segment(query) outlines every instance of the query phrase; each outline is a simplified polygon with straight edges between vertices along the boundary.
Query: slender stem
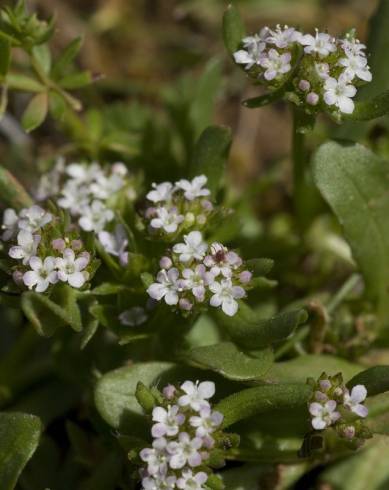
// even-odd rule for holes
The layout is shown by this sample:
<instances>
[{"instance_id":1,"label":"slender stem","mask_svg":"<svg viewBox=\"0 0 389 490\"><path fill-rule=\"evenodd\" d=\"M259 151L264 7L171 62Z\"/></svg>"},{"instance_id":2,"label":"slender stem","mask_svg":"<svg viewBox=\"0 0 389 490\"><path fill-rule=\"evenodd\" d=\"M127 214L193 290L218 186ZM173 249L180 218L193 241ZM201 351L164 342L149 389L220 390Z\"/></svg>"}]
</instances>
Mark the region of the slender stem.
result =
<instances>
[{"instance_id":1,"label":"slender stem","mask_svg":"<svg viewBox=\"0 0 389 490\"><path fill-rule=\"evenodd\" d=\"M293 106L293 123L292 146L293 176L293 192L295 213L298 222L301 227L304 223L305 207L305 200L307 184L306 179L306 172L307 156L305 146L305 135L299 131L300 123L300 116L299 109Z\"/></svg>"},{"instance_id":2,"label":"slender stem","mask_svg":"<svg viewBox=\"0 0 389 490\"><path fill-rule=\"evenodd\" d=\"M327 304L327 311L329 314L333 313L336 309L354 288L360 280L360 275L355 273L349 277L339 290Z\"/></svg>"}]
</instances>

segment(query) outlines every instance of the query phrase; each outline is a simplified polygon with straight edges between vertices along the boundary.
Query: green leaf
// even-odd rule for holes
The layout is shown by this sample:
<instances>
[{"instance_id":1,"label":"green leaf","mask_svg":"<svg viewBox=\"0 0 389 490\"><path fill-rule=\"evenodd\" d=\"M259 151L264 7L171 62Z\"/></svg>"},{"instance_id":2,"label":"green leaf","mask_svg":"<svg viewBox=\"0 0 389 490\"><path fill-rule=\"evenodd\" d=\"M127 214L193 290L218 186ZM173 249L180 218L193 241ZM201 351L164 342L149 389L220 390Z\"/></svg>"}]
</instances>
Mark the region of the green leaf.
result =
<instances>
[{"instance_id":1,"label":"green leaf","mask_svg":"<svg viewBox=\"0 0 389 490\"><path fill-rule=\"evenodd\" d=\"M256 313L245 303L241 302L238 312L234 317L229 317L219 310L215 314L218 323L221 327L226 329L234 341L248 349L255 349L264 347L287 338L296 328L307 320L307 313L303 310L288 311L269 319L260 319Z\"/></svg>"},{"instance_id":2,"label":"green leaf","mask_svg":"<svg viewBox=\"0 0 389 490\"><path fill-rule=\"evenodd\" d=\"M68 325L78 333L82 330L81 314L77 304L76 293L74 289L69 286L58 285L56 293L53 292L52 300L43 294L29 291L23 293L21 299L21 306L24 313L28 319L36 329L40 335L49 336L53 334L58 328Z\"/></svg>"},{"instance_id":3,"label":"green leaf","mask_svg":"<svg viewBox=\"0 0 389 490\"><path fill-rule=\"evenodd\" d=\"M82 45L83 41L83 37L77 37L70 42L61 53L54 63L53 65L52 74L54 78L60 76L63 72L74 59L77 55Z\"/></svg>"},{"instance_id":4,"label":"green leaf","mask_svg":"<svg viewBox=\"0 0 389 490\"><path fill-rule=\"evenodd\" d=\"M222 178L224 174L225 165L227 160L231 143L231 132L229 128L218 126L211 126L204 130L196 144L194 149L193 158L191 165L191 173L193 177L202 174L206 175L208 179L207 186L210 190L214 198L221 185Z\"/></svg>"},{"instance_id":5,"label":"green leaf","mask_svg":"<svg viewBox=\"0 0 389 490\"><path fill-rule=\"evenodd\" d=\"M35 451L38 445L42 429L40 419L31 415L20 413L0 413L0 488L3 490L13 490L24 467Z\"/></svg>"},{"instance_id":6,"label":"green leaf","mask_svg":"<svg viewBox=\"0 0 389 490\"><path fill-rule=\"evenodd\" d=\"M200 134L212 121L212 117L214 113L215 100L219 92L222 79L222 65L220 59L212 59L206 66L204 72L201 77L197 82L195 86L196 90L191 101L190 112L189 117L191 118L195 132L194 137L197 138Z\"/></svg>"},{"instance_id":7,"label":"green leaf","mask_svg":"<svg viewBox=\"0 0 389 490\"><path fill-rule=\"evenodd\" d=\"M228 342L222 342L217 344L195 348L185 354L184 358L190 363L198 367L215 371L229 379L241 381L261 379L271 367L273 360L273 354L272 350L268 348L256 353L256 357L252 357L238 350L235 344Z\"/></svg>"},{"instance_id":8,"label":"green leaf","mask_svg":"<svg viewBox=\"0 0 389 490\"><path fill-rule=\"evenodd\" d=\"M223 19L223 38L225 46L230 55L234 53L238 50L242 40L245 35L245 28L241 18L238 9L234 5L230 4L227 8L224 14Z\"/></svg>"},{"instance_id":9,"label":"green leaf","mask_svg":"<svg viewBox=\"0 0 389 490\"><path fill-rule=\"evenodd\" d=\"M174 364L170 363L153 362L149 363L141 363L111 371L100 378L95 389L95 404L101 416L110 426L123 432L129 431L132 435L141 435L148 425L143 415L143 411L136 398L136 391L138 382L142 382L146 386L150 386L156 383L160 376L173 368Z\"/></svg>"},{"instance_id":10,"label":"green leaf","mask_svg":"<svg viewBox=\"0 0 389 490\"><path fill-rule=\"evenodd\" d=\"M284 384L282 385L267 385L246 389L231 395L225 398L215 406L215 410L219 411L224 414L223 427L225 428L243 419L278 409L286 409L303 408L306 404L312 392L309 386L302 384Z\"/></svg>"},{"instance_id":11,"label":"green leaf","mask_svg":"<svg viewBox=\"0 0 389 490\"><path fill-rule=\"evenodd\" d=\"M49 100L48 93L44 92L36 95L31 99L22 117L22 124L24 128L28 133L40 126L44 121L47 115L48 109L48 104Z\"/></svg>"},{"instance_id":12,"label":"green leaf","mask_svg":"<svg viewBox=\"0 0 389 490\"><path fill-rule=\"evenodd\" d=\"M9 68L11 57L11 46L9 41L5 39L1 38L0 39L0 80L2 80L7 74Z\"/></svg>"},{"instance_id":13,"label":"green leaf","mask_svg":"<svg viewBox=\"0 0 389 490\"><path fill-rule=\"evenodd\" d=\"M351 114L344 118L355 121L368 121L385 115L389 113L389 90L367 100L363 100L355 103L355 108L352 114Z\"/></svg>"},{"instance_id":14,"label":"green leaf","mask_svg":"<svg viewBox=\"0 0 389 490\"><path fill-rule=\"evenodd\" d=\"M281 99L285 92L285 87L283 86L278 89L266 94L248 99L244 100L242 103L243 106L247 108L259 108L267 105L272 103L277 100Z\"/></svg>"},{"instance_id":15,"label":"green leaf","mask_svg":"<svg viewBox=\"0 0 389 490\"><path fill-rule=\"evenodd\" d=\"M345 380L349 379L356 375L362 368L358 365L337 357L328 355L302 355L289 361L274 363L266 374L264 381L271 383L305 383L308 377L318 378L324 370L330 375L334 375L341 371Z\"/></svg>"},{"instance_id":16,"label":"green leaf","mask_svg":"<svg viewBox=\"0 0 389 490\"><path fill-rule=\"evenodd\" d=\"M33 47L32 51L35 62L38 66L40 71L42 71L45 75L49 74L51 67L51 53L49 48L47 44L42 44Z\"/></svg>"},{"instance_id":17,"label":"green leaf","mask_svg":"<svg viewBox=\"0 0 389 490\"><path fill-rule=\"evenodd\" d=\"M388 463L389 453L389 446L385 437L377 438L367 449L360 451L325 470L320 477L320 481L325 485L334 490L384 490L388 488L389 476L389 467Z\"/></svg>"},{"instance_id":18,"label":"green leaf","mask_svg":"<svg viewBox=\"0 0 389 490\"><path fill-rule=\"evenodd\" d=\"M19 210L24 207L29 207L34 203L23 187L10 172L6 169L0 166L0 200L2 204Z\"/></svg>"},{"instance_id":19,"label":"green leaf","mask_svg":"<svg viewBox=\"0 0 389 490\"><path fill-rule=\"evenodd\" d=\"M116 295L121 292L128 293L130 292L130 288L121 284L110 283L106 282L108 283L102 283L91 291L92 294L99 296L112 295Z\"/></svg>"},{"instance_id":20,"label":"green leaf","mask_svg":"<svg viewBox=\"0 0 389 490\"><path fill-rule=\"evenodd\" d=\"M6 80L7 85L12 89L19 90L25 92L36 92L40 93L41 92L46 91L46 87L35 79L22 74L12 73L8 73Z\"/></svg>"},{"instance_id":21,"label":"green leaf","mask_svg":"<svg viewBox=\"0 0 389 490\"><path fill-rule=\"evenodd\" d=\"M313 160L313 172L315 182L321 193L332 209L343 227L345 236L351 247L355 259L364 277L368 295L378 303L379 310L384 316L389 310L389 195L387 190L389 183L388 164L379 158L370 151L358 144L346 146L332 142L322 145Z\"/></svg>"},{"instance_id":22,"label":"green leaf","mask_svg":"<svg viewBox=\"0 0 389 490\"><path fill-rule=\"evenodd\" d=\"M366 388L369 396L373 396L384 392L389 391L389 366L376 366L368 369L359 373L350 380L347 385L350 389L354 386L360 384L364 385Z\"/></svg>"},{"instance_id":23,"label":"green leaf","mask_svg":"<svg viewBox=\"0 0 389 490\"><path fill-rule=\"evenodd\" d=\"M69 90L81 88L92 83L93 79L92 74L88 71L79 72L70 74L61 79L59 83L62 88Z\"/></svg>"}]
</instances>

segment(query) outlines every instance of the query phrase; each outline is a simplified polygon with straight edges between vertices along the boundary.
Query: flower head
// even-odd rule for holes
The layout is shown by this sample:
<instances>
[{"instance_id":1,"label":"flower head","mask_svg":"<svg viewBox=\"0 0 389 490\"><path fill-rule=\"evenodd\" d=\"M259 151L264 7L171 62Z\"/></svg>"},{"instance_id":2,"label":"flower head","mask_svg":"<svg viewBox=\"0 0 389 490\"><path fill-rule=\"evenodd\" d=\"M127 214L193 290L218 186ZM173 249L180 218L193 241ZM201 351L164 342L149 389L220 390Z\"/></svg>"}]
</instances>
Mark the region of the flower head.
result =
<instances>
[{"instance_id":1,"label":"flower head","mask_svg":"<svg viewBox=\"0 0 389 490\"><path fill-rule=\"evenodd\" d=\"M291 69L291 53L286 53L280 54L274 49L270 49L267 56L265 56L262 58L260 63L262 67L266 69L264 73L264 78L269 81L270 81L289 72Z\"/></svg>"},{"instance_id":2,"label":"flower head","mask_svg":"<svg viewBox=\"0 0 389 490\"><path fill-rule=\"evenodd\" d=\"M175 190L173 184L170 182L165 182L158 184L154 183L152 184L153 190L149 192L146 196L149 201L156 203L170 200Z\"/></svg>"},{"instance_id":3,"label":"flower head","mask_svg":"<svg viewBox=\"0 0 389 490\"><path fill-rule=\"evenodd\" d=\"M315 36L308 34L301 37L300 42L304 46L304 51L309 54L316 53L321 57L326 57L332 52L336 51L335 39L326 33L322 33L317 30Z\"/></svg>"},{"instance_id":4,"label":"flower head","mask_svg":"<svg viewBox=\"0 0 389 490\"><path fill-rule=\"evenodd\" d=\"M58 276L59 280L69 283L72 287L78 288L82 287L89 277L89 273L85 270L90 260L89 254L81 255L76 258L74 251L68 248L63 251L63 258L56 258L56 266L58 270Z\"/></svg>"},{"instance_id":5,"label":"flower head","mask_svg":"<svg viewBox=\"0 0 389 490\"><path fill-rule=\"evenodd\" d=\"M103 202L98 200L93 200L90 206L86 206L81 210L82 214L79 220L79 224L82 229L86 231L94 231L97 233L103 230L108 222L112 221L114 217L113 211L106 206Z\"/></svg>"},{"instance_id":6,"label":"flower head","mask_svg":"<svg viewBox=\"0 0 389 490\"><path fill-rule=\"evenodd\" d=\"M314 402L309 405L309 413L313 416L312 423L313 428L317 430L322 430L331 425L335 422L341 417L340 413L336 411L337 403L333 400L328 400L324 405Z\"/></svg>"},{"instance_id":7,"label":"flower head","mask_svg":"<svg viewBox=\"0 0 389 490\"><path fill-rule=\"evenodd\" d=\"M52 221L52 217L51 213L46 212L44 209L37 205L34 205L29 208L22 209L19 215L18 225L20 229L28 231L32 233L36 232L47 224Z\"/></svg>"},{"instance_id":8,"label":"flower head","mask_svg":"<svg viewBox=\"0 0 389 490\"><path fill-rule=\"evenodd\" d=\"M23 264L27 265L31 257L35 256L37 251L38 246L41 240L41 235L34 235L29 231L23 229L19 231L17 237L17 241L18 245L11 247L9 251L9 256L13 258L18 260L22 260Z\"/></svg>"},{"instance_id":9,"label":"flower head","mask_svg":"<svg viewBox=\"0 0 389 490\"><path fill-rule=\"evenodd\" d=\"M179 254L179 260L184 263L189 262L194 259L197 260L202 260L205 254L208 247L206 243L203 240L202 234L198 231L193 231L184 236L184 243L181 243L174 245L173 250L174 253Z\"/></svg>"},{"instance_id":10,"label":"flower head","mask_svg":"<svg viewBox=\"0 0 389 490\"><path fill-rule=\"evenodd\" d=\"M184 216L180 215L175 208L168 209L164 207L160 207L156 209L157 217L152 219L150 223L151 227L157 229L163 229L167 233L174 233L177 231L179 224L184 221Z\"/></svg>"},{"instance_id":11,"label":"flower head","mask_svg":"<svg viewBox=\"0 0 389 490\"><path fill-rule=\"evenodd\" d=\"M354 109L354 103L352 99L356 94L357 91L355 87L349 83L349 79L343 75L341 75L338 80L331 77L325 80L324 90L325 89L324 95L324 99L327 105L334 105L339 108L340 111L347 114L351 114Z\"/></svg>"},{"instance_id":12,"label":"flower head","mask_svg":"<svg viewBox=\"0 0 389 490\"><path fill-rule=\"evenodd\" d=\"M185 394L179 398L178 403L181 406L190 406L193 410L198 411L205 406L209 406L208 400L214 396L215 392L215 383L207 381L199 383L194 383L190 381L186 381L181 385L181 389Z\"/></svg>"},{"instance_id":13,"label":"flower head","mask_svg":"<svg viewBox=\"0 0 389 490\"><path fill-rule=\"evenodd\" d=\"M210 300L211 306L217 307L221 306L224 313L229 316L234 316L238 309L238 304L236 299L240 299L246 296L245 290L240 286L236 286L232 284L231 279L227 278L228 279L222 279L220 283L216 281L209 285L210 290L214 293Z\"/></svg>"},{"instance_id":14,"label":"flower head","mask_svg":"<svg viewBox=\"0 0 389 490\"><path fill-rule=\"evenodd\" d=\"M185 416L179 412L179 406L173 405L165 409L162 407L155 407L153 411L152 416L153 421L158 423L153 425L151 433L153 437L158 438L166 435L168 437L174 436L178 434L180 426L185 422Z\"/></svg>"},{"instance_id":15,"label":"flower head","mask_svg":"<svg viewBox=\"0 0 389 490\"><path fill-rule=\"evenodd\" d=\"M344 395L344 406L360 417L365 418L368 414L368 409L361 403L365 401L367 395L367 391L365 385L357 385L352 388L351 395L347 389Z\"/></svg>"},{"instance_id":16,"label":"flower head","mask_svg":"<svg viewBox=\"0 0 389 490\"><path fill-rule=\"evenodd\" d=\"M26 286L30 289L35 288L36 292L42 292L46 291L50 284L54 284L58 282L58 274L56 270L55 258L50 256L45 258L43 262L41 258L34 256L30 258L29 263L31 270L24 273L23 277L23 281Z\"/></svg>"},{"instance_id":17,"label":"flower head","mask_svg":"<svg viewBox=\"0 0 389 490\"><path fill-rule=\"evenodd\" d=\"M113 233L105 231L99 231L98 236L99 240L106 252L110 254L119 258L121 265L126 265L128 262L128 252L125 251L128 245L128 239L126 231L123 225L117 224Z\"/></svg>"},{"instance_id":18,"label":"flower head","mask_svg":"<svg viewBox=\"0 0 389 490\"><path fill-rule=\"evenodd\" d=\"M207 474L204 472L199 472L195 473L191 470L186 470L182 472L182 476L177 481L177 486L179 489L192 490L200 490L204 489L204 485L208 478Z\"/></svg>"},{"instance_id":19,"label":"flower head","mask_svg":"<svg viewBox=\"0 0 389 490\"><path fill-rule=\"evenodd\" d=\"M162 270L158 273L157 278L158 283L153 283L148 287L147 291L151 298L160 301L163 297L167 305L176 305L178 302L178 292L182 286L179 280L179 271L175 268L171 268L169 271Z\"/></svg>"}]
</instances>

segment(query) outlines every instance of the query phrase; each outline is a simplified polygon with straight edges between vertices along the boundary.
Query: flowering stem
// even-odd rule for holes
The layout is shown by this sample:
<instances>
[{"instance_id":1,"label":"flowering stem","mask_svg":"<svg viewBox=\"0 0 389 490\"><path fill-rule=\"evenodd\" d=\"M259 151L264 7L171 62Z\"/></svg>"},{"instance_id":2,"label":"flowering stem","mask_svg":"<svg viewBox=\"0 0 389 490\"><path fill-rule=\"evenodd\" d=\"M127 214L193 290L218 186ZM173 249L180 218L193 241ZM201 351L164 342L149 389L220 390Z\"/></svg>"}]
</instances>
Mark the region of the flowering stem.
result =
<instances>
[{"instance_id":1,"label":"flowering stem","mask_svg":"<svg viewBox=\"0 0 389 490\"><path fill-rule=\"evenodd\" d=\"M299 130L302 126L302 115L301 110L296 107L293 107L293 123L292 146L293 176L293 187L294 207L296 218L300 228L305 228L307 219L308 195L309 186L307 180L307 171L308 159L305 144L305 135Z\"/></svg>"}]
</instances>

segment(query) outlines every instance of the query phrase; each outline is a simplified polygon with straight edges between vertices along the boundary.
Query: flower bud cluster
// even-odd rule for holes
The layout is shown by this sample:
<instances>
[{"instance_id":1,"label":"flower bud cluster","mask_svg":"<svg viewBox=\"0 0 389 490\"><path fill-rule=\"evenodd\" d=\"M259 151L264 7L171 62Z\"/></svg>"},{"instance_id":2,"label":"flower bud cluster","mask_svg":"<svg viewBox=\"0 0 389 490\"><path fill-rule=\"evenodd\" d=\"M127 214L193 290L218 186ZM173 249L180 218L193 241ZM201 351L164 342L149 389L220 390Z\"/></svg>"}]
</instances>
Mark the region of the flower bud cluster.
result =
<instances>
[{"instance_id":1,"label":"flower bud cluster","mask_svg":"<svg viewBox=\"0 0 389 490\"><path fill-rule=\"evenodd\" d=\"M156 282L150 285L147 290L150 297L158 301L164 300L167 305L177 305L181 311L190 311L197 306L208 303L214 307L220 307L224 313L230 316L235 315L238 309L238 300L246 296L246 291L249 287L252 276L251 272L245 269L243 261L237 253L229 250L222 244L215 242L209 246L203 239L201 232L196 230L184 236L184 242L175 244L170 255L161 258L160 263L161 270L157 273Z\"/></svg>"},{"instance_id":2,"label":"flower bud cluster","mask_svg":"<svg viewBox=\"0 0 389 490\"><path fill-rule=\"evenodd\" d=\"M320 377L317 382L310 380L313 390L313 394L309 403L309 412L311 416L311 423L314 430L323 430L331 426L335 428L340 436L345 438L351 440L357 437L363 439L368 437L367 431L362 424L360 419L366 418L368 414L368 410L364 403L367 396L367 391L365 385L357 385L352 388L350 392L343 382L343 378L340 373L331 377L323 373Z\"/></svg>"},{"instance_id":3,"label":"flower bud cluster","mask_svg":"<svg viewBox=\"0 0 389 490\"><path fill-rule=\"evenodd\" d=\"M142 485L143 490L166 489L186 489L199 490L204 489L209 475L204 470L210 471L207 466L210 451L217 445L217 437L223 418L223 414L212 410L209 400L215 394L215 386L213 382L207 381L195 384L191 381L185 381L179 388L169 385L163 389L163 401L160 406L154 408L152 414L153 425L151 431L153 439L152 447L143 449L140 453L141 460L145 463L145 467L141 469Z\"/></svg>"},{"instance_id":4,"label":"flower bud cluster","mask_svg":"<svg viewBox=\"0 0 389 490\"><path fill-rule=\"evenodd\" d=\"M306 34L287 26L282 27L278 25L274 30L265 26L259 33L252 36L246 37L242 40L242 48L233 54L236 64L242 64L251 77L261 81L271 91L275 90L288 82L286 88L287 98L310 113L315 113L321 110L337 116L342 113L351 114L354 110L353 98L357 92L357 87L363 83L372 81L372 75L369 69L365 52L366 47L356 39L354 32L350 33L344 38L334 38L327 33L316 30L314 35Z\"/></svg>"},{"instance_id":5,"label":"flower bud cluster","mask_svg":"<svg viewBox=\"0 0 389 490\"><path fill-rule=\"evenodd\" d=\"M20 286L25 286L38 292L44 292L52 285L58 282L64 282L75 288L81 288L90 277L91 256L84 248L83 244L75 231L69 232L65 238L58 236L56 225L58 218L37 205L33 205L29 208L22 209L18 215L11 207L5 210L2 227L3 231L2 240L7 243L8 255L18 263L12 268L14 281Z\"/></svg>"},{"instance_id":6,"label":"flower bud cluster","mask_svg":"<svg viewBox=\"0 0 389 490\"><path fill-rule=\"evenodd\" d=\"M123 163L118 163L106 168L95 162L90 164L74 163L67 165L65 169L66 179L57 198L57 203L60 207L69 211L72 216L77 217L79 226L86 231L91 231L98 233L106 229L107 225L113 221L115 216L113 209L119 192L124 190L131 199L135 199L135 194L128 178L128 174L127 169Z\"/></svg>"},{"instance_id":7,"label":"flower bud cluster","mask_svg":"<svg viewBox=\"0 0 389 490\"><path fill-rule=\"evenodd\" d=\"M210 190L206 188L207 178L204 174L196 177L191 181L181 179L174 184L171 182L163 182L159 184L153 184L153 189L145 196L150 203L143 213L143 216L149 231L153 236L157 235L163 237L173 237L178 235L182 232L192 229L202 229L209 220L214 211L213 205L209 199L210 194Z\"/></svg>"}]
</instances>

